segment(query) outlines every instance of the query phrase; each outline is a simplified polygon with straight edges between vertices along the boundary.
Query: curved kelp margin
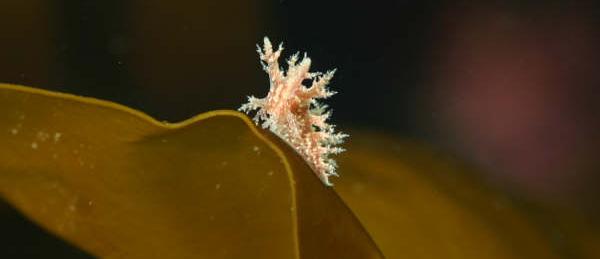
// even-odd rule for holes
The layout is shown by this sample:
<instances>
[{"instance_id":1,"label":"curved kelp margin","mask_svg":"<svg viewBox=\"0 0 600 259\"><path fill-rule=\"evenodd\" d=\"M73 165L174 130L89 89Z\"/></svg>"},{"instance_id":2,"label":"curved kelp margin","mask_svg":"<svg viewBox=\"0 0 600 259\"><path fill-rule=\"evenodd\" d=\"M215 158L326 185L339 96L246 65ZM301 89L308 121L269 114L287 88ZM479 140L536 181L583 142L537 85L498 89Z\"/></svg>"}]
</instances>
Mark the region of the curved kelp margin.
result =
<instances>
[{"instance_id":1,"label":"curved kelp margin","mask_svg":"<svg viewBox=\"0 0 600 259\"><path fill-rule=\"evenodd\" d=\"M221 110L208 112L179 123L160 122L141 112L111 102L13 85L0 84L0 179L0 195L24 214L42 226L96 256L114 258L309 258L382 258L381 253L352 213L330 187L324 187L302 158L275 136L254 126L246 116L236 111Z\"/></svg>"}]
</instances>

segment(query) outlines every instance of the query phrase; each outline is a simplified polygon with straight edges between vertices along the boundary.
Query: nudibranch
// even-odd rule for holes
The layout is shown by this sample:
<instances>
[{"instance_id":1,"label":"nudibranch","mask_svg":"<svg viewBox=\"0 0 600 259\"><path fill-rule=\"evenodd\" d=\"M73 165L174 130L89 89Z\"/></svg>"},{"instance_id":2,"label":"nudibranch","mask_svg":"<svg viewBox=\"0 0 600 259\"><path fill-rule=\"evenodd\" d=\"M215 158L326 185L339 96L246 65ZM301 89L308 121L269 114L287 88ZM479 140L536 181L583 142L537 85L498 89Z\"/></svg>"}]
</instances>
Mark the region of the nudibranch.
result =
<instances>
[{"instance_id":1,"label":"nudibranch","mask_svg":"<svg viewBox=\"0 0 600 259\"><path fill-rule=\"evenodd\" d=\"M257 110L253 120L258 124L262 122L262 127L267 128L281 138L297 151L309 164L325 185L331 186L329 176L336 176L337 163L330 156L345 151L339 146L348 135L340 132L335 132L334 126L327 122L331 115L331 110L328 110L326 105L320 103L316 99L325 99L337 93L329 90L327 86L335 73L335 69L324 73L310 72L311 59L304 54L303 58L299 61L299 53L292 55L287 62L287 71L280 68L278 60L283 49L282 44L274 51L271 43L266 36L262 48L257 44L257 49L263 69L268 74L270 81L270 88L266 97L260 99L250 95L247 102L238 109L247 113ZM309 80L310 86L303 85L304 80Z\"/></svg>"}]
</instances>

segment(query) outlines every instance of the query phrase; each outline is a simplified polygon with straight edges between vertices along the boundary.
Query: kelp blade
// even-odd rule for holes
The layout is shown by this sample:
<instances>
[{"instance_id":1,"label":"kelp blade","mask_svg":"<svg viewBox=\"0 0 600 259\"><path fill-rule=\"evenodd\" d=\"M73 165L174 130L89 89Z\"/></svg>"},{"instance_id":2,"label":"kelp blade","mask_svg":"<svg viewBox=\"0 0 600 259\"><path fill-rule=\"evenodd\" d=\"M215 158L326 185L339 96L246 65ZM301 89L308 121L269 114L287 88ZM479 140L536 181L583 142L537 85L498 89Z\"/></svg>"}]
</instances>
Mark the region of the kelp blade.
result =
<instances>
[{"instance_id":1,"label":"kelp blade","mask_svg":"<svg viewBox=\"0 0 600 259\"><path fill-rule=\"evenodd\" d=\"M137 111L112 103L18 86L0 85L0 173L0 195L24 214L50 231L99 257L121 258L327 258L333 254L347 258L378 258L381 254L356 219L331 189L323 186L296 154L264 132L259 132L245 116L233 111L210 112L178 124L160 123Z\"/></svg>"},{"instance_id":2,"label":"kelp blade","mask_svg":"<svg viewBox=\"0 0 600 259\"><path fill-rule=\"evenodd\" d=\"M599 258L600 232L594 225L589 224L576 211L540 209L533 210L532 204L520 202L495 189L478 175L478 171L439 151L420 143L398 139L380 133L350 132L352 139L346 147L352 151L342 154L339 163L343 176L336 182L335 189L360 219L387 258L574 258Z\"/></svg>"}]
</instances>

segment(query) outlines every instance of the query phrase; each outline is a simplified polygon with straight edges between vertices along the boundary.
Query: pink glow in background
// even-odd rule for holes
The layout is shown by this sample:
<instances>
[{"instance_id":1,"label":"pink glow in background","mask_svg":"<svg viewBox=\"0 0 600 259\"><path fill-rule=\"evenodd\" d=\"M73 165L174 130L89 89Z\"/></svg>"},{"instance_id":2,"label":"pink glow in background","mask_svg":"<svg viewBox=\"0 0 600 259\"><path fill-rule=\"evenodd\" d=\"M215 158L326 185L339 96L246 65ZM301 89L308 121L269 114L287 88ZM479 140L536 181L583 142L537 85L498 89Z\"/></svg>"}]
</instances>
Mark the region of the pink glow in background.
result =
<instances>
[{"instance_id":1,"label":"pink glow in background","mask_svg":"<svg viewBox=\"0 0 600 259\"><path fill-rule=\"evenodd\" d=\"M600 69L598 48L600 42L591 15L579 9L539 13L530 10L521 13L483 6L466 10L453 9L444 14L437 27L439 43L435 45L437 55L432 59L434 87L433 109L442 115L438 121L439 130L454 139L454 145L462 153L476 161L492 178L508 184L519 191L535 197L557 201L568 200L570 196L584 195L588 182L597 177L591 164L597 164L597 158L599 130L598 115L592 105L597 107Z\"/></svg>"}]
</instances>

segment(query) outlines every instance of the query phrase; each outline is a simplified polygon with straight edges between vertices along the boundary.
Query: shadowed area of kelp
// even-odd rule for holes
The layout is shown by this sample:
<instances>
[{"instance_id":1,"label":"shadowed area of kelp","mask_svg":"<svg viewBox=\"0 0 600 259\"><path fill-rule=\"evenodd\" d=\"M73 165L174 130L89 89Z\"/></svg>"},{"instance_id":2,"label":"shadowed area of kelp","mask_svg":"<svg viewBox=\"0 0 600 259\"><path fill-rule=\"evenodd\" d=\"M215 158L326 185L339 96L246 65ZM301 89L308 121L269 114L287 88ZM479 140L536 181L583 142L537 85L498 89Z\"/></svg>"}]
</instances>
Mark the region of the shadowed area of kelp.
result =
<instances>
[{"instance_id":1,"label":"shadowed area of kelp","mask_svg":"<svg viewBox=\"0 0 600 259\"><path fill-rule=\"evenodd\" d=\"M0 142L0 192L2 197L28 217L50 231L96 256L118 258L378 258L382 255L355 217L331 189L323 186L303 160L291 149L268 133L256 128L246 116L234 111L212 111L183 122L174 124L159 122L140 112L109 102L11 85L0 85Z\"/></svg>"},{"instance_id":2,"label":"shadowed area of kelp","mask_svg":"<svg viewBox=\"0 0 600 259\"><path fill-rule=\"evenodd\" d=\"M349 152L339 156L343 175L336 183L335 189L362 222L387 258L581 258L600 258L600 230L574 209L556 208L530 203L508 196L483 179L478 171L443 152L421 143L399 139L379 132L350 132L352 139L347 146Z\"/></svg>"},{"instance_id":3,"label":"shadowed area of kelp","mask_svg":"<svg viewBox=\"0 0 600 259\"><path fill-rule=\"evenodd\" d=\"M17 211L12 208L2 200L0 200L0 227L3 231L0 234L0 258L51 258L74 259L91 259L96 257L94 257L48 232L38 226L26 218Z\"/></svg>"}]
</instances>

